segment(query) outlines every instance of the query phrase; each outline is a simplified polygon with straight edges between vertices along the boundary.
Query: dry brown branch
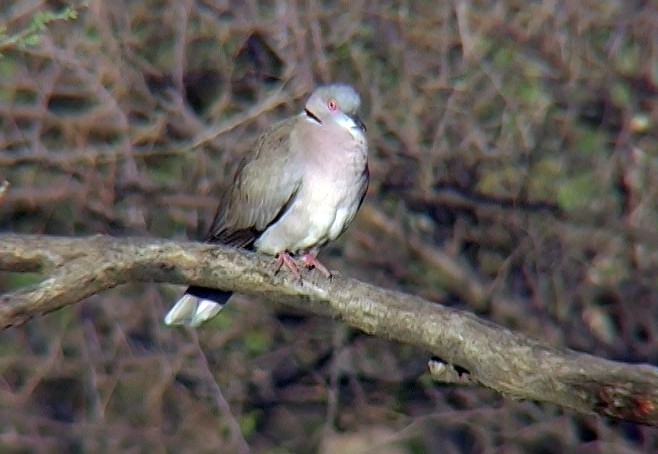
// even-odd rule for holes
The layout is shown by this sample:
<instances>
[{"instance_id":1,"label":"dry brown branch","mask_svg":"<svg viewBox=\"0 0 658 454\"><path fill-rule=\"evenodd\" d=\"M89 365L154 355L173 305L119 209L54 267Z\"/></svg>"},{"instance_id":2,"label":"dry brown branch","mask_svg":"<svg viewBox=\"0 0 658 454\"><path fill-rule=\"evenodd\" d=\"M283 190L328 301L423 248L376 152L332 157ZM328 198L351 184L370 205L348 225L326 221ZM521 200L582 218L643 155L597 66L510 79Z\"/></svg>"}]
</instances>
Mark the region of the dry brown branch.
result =
<instances>
[{"instance_id":1,"label":"dry brown branch","mask_svg":"<svg viewBox=\"0 0 658 454\"><path fill-rule=\"evenodd\" d=\"M273 109L287 101L289 97L281 90L276 90L270 95L263 102L256 105L243 114L231 119L227 122L210 129L202 132L199 137L195 138L192 146L195 148L203 145L223 134L235 128L239 125L247 121L257 117L269 110Z\"/></svg>"},{"instance_id":2,"label":"dry brown branch","mask_svg":"<svg viewBox=\"0 0 658 454\"><path fill-rule=\"evenodd\" d=\"M549 346L476 317L417 297L375 287L352 279L339 277L329 281L315 279L311 273L303 284L288 279L283 273L272 276L271 261L257 255L229 248L199 243L165 241L140 238L117 239L104 236L73 238L4 234L0 236L0 270L19 272L42 272L47 276L39 285L1 296L0 325L5 328L22 323L35 316L61 308L104 290L127 282L149 281L212 286L257 296L341 319L347 324L372 335L395 340L425 348L450 366L467 371L470 379L513 398L550 402L585 413L591 413L658 426L658 369L652 366L626 364Z\"/></svg>"},{"instance_id":3,"label":"dry brown branch","mask_svg":"<svg viewBox=\"0 0 658 454\"><path fill-rule=\"evenodd\" d=\"M9 187L9 182L6 180L5 180L0 183L0 202L1 204L4 200L7 193L7 191Z\"/></svg>"}]
</instances>

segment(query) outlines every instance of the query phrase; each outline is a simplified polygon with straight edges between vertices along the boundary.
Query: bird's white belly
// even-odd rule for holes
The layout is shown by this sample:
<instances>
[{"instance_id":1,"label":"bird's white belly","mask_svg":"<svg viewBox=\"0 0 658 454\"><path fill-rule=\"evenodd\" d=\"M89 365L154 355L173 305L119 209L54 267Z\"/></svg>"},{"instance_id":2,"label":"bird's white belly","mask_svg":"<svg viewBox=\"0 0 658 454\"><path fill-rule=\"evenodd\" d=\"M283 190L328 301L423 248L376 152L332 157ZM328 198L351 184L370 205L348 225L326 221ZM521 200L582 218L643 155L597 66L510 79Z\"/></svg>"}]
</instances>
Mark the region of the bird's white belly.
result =
<instances>
[{"instance_id":1,"label":"bird's white belly","mask_svg":"<svg viewBox=\"0 0 658 454\"><path fill-rule=\"evenodd\" d=\"M286 251L293 253L321 245L338 237L344 229L345 224L352 219L358 207L359 201L350 196L355 190L348 191L349 186L344 182L329 184L316 180L313 184L303 188L293 204L285 214L265 231L254 244L256 250L273 255Z\"/></svg>"}]
</instances>

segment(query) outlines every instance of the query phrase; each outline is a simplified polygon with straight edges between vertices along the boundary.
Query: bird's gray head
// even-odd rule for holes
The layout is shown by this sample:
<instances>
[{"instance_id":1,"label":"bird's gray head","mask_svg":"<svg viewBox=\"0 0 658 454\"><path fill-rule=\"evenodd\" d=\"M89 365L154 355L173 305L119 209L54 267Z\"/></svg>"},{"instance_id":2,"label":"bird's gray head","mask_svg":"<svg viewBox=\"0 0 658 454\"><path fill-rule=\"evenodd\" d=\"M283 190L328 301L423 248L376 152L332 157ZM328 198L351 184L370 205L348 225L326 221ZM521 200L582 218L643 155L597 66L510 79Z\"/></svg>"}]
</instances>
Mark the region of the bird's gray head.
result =
<instances>
[{"instance_id":1,"label":"bird's gray head","mask_svg":"<svg viewBox=\"0 0 658 454\"><path fill-rule=\"evenodd\" d=\"M321 124L325 122L334 122L343 127L349 130L358 129L364 132L366 127L356 114L360 106L361 102L359 94L350 85L342 84L333 84L319 87L312 93L307 102L305 108L305 114L309 120Z\"/></svg>"}]
</instances>

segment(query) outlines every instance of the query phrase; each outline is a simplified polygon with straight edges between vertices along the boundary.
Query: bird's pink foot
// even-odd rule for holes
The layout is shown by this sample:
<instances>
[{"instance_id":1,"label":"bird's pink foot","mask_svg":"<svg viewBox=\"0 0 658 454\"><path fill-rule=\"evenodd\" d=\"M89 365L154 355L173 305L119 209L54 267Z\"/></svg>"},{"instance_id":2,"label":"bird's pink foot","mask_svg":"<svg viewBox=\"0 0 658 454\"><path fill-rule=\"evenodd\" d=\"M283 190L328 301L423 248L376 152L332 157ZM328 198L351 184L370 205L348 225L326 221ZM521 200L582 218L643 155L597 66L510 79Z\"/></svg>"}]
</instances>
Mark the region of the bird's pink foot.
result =
<instances>
[{"instance_id":1,"label":"bird's pink foot","mask_svg":"<svg viewBox=\"0 0 658 454\"><path fill-rule=\"evenodd\" d=\"M332 274L316 257L316 256L311 253L306 253L300 258L308 268L314 268L323 274L327 278L331 280Z\"/></svg>"},{"instance_id":2,"label":"bird's pink foot","mask_svg":"<svg viewBox=\"0 0 658 454\"><path fill-rule=\"evenodd\" d=\"M287 251L283 251L277 255L277 267L274 274L278 273L282 266L285 265L298 280L302 281L302 278L296 263L294 259Z\"/></svg>"}]
</instances>

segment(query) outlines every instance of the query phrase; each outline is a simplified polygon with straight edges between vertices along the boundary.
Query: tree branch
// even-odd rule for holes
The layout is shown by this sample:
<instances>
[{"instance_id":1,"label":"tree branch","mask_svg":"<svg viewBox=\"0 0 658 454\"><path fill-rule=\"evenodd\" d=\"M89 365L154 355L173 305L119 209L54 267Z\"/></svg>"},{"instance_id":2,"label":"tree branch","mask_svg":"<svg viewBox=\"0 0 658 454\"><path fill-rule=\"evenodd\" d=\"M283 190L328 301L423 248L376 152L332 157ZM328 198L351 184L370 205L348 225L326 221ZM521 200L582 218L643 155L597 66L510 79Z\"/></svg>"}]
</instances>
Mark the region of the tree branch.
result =
<instances>
[{"instance_id":1,"label":"tree branch","mask_svg":"<svg viewBox=\"0 0 658 454\"><path fill-rule=\"evenodd\" d=\"M468 373L467 381L473 381L514 398L550 402L584 413L591 413L658 426L658 368L648 365L634 365L615 362L564 349L554 348L466 313L409 295L379 288L349 278L337 277L329 281L312 273L307 274L303 285L282 273L272 275L272 259L236 249L200 243L166 241L141 238L113 238L105 236L74 238L0 234L0 270L19 272L41 272L47 276L38 285L0 296L0 327L5 328L22 323L37 315L55 310L126 282L147 281L202 285L230 290L302 308L315 313L337 317L349 325L372 335L422 347L441 359L431 369L438 379L456 381Z\"/></svg>"}]
</instances>

